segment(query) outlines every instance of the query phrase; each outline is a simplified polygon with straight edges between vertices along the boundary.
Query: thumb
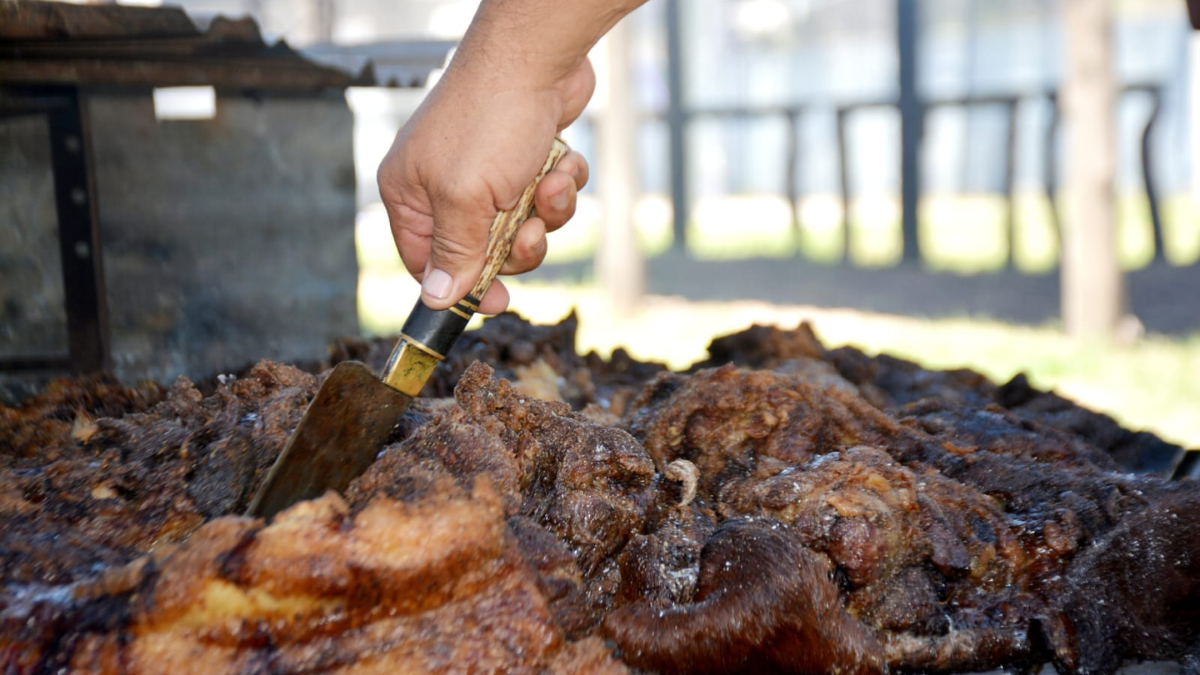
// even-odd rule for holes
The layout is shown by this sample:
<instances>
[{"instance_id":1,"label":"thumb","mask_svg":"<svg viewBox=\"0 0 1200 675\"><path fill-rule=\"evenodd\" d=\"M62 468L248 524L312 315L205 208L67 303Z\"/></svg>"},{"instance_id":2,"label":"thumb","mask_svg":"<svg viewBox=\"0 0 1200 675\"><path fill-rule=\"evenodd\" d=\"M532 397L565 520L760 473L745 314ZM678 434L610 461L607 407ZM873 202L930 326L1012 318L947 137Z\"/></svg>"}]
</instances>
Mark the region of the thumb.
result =
<instances>
[{"instance_id":1,"label":"thumb","mask_svg":"<svg viewBox=\"0 0 1200 675\"><path fill-rule=\"evenodd\" d=\"M422 299L429 308L439 310L449 308L467 295L478 280L484 265L489 234L493 217L451 204L445 204L434 210L434 221L430 257L422 278Z\"/></svg>"}]
</instances>

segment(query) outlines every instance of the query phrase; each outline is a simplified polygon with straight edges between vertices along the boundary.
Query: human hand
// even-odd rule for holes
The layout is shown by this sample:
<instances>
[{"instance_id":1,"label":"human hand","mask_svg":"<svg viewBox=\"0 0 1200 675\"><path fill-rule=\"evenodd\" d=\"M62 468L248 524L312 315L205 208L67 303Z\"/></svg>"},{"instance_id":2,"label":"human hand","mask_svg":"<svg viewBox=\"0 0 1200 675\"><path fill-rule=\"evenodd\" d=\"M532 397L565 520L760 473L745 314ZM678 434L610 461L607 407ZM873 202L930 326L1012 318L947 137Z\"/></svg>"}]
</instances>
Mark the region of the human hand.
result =
<instances>
[{"instance_id":1,"label":"human hand","mask_svg":"<svg viewBox=\"0 0 1200 675\"><path fill-rule=\"evenodd\" d=\"M422 283L422 301L432 309L446 309L465 296L478 279L483 268L489 231L497 212L512 208L542 167L555 135L578 117L594 90L595 76L587 60L566 74L544 82L467 56L453 64L406 125L400 130L378 173L379 188L399 253L408 271ZM569 152L542 181L535 193L536 214L521 225L501 274L518 274L537 268L547 252L546 234L561 228L575 213L577 191L588 182L588 162L577 152ZM498 279L481 300L480 312L487 314L501 313L508 305L508 291Z\"/></svg>"}]
</instances>

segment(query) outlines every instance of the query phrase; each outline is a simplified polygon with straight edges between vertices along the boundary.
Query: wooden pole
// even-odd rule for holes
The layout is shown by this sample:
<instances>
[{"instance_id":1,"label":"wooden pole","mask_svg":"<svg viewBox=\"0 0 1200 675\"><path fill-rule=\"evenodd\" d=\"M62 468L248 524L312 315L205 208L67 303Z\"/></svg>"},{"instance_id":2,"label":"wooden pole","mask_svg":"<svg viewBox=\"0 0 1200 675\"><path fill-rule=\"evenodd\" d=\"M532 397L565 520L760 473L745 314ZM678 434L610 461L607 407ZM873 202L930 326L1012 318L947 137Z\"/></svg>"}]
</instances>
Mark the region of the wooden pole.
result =
<instances>
[{"instance_id":1,"label":"wooden pole","mask_svg":"<svg viewBox=\"0 0 1200 675\"><path fill-rule=\"evenodd\" d=\"M637 124L630 57L631 41L628 20L613 28L605 38L605 71L607 90L606 107L598 129L599 190L602 200L604 219L595 263L596 275L617 314L630 314L636 310L644 294L644 262L638 245L633 219L634 207L638 193L638 169L636 147Z\"/></svg>"},{"instance_id":2,"label":"wooden pole","mask_svg":"<svg viewBox=\"0 0 1200 675\"><path fill-rule=\"evenodd\" d=\"M1067 190L1068 206L1064 233L1061 287L1062 315L1067 332L1073 336L1106 339L1113 337L1124 303L1122 275L1117 256L1114 210L1115 151L1115 112L1116 90L1112 54L1112 9L1110 0L1065 0L1064 7L1067 38L1067 64L1063 100L1068 139Z\"/></svg>"}]
</instances>

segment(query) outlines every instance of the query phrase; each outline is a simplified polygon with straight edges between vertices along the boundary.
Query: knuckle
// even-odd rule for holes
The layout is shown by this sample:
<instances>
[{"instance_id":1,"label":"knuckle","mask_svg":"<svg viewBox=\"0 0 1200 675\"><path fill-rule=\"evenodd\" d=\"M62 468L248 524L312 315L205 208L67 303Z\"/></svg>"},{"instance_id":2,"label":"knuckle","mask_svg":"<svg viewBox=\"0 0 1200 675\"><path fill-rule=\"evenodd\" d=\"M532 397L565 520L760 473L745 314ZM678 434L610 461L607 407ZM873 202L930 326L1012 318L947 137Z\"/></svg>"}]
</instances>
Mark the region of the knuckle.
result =
<instances>
[{"instance_id":1,"label":"knuckle","mask_svg":"<svg viewBox=\"0 0 1200 675\"><path fill-rule=\"evenodd\" d=\"M394 191L398 182L396 175L398 171L395 165L396 161L390 153L380 164L377 168L375 174L377 185L381 194Z\"/></svg>"},{"instance_id":2,"label":"knuckle","mask_svg":"<svg viewBox=\"0 0 1200 675\"><path fill-rule=\"evenodd\" d=\"M543 236L535 243L532 249L531 258L533 262L531 269L540 266L544 260L548 252L548 242L547 238Z\"/></svg>"},{"instance_id":3,"label":"knuckle","mask_svg":"<svg viewBox=\"0 0 1200 675\"><path fill-rule=\"evenodd\" d=\"M491 191L485 186L476 185L468 181L446 180L439 180L430 182L429 191L434 202L444 207L474 213L485 213L491 205Z\"/></svg>"},{"instance_id":4,"label":"knuckle","mask_svg":"<svg viewBox=\"0 0 1200 675\"><path fill-rule=\"evenodd\" d=\"M464 267L482 257L484 250L468 242L464 242L459 239L443 235L434 238L431 245L432 256L438 261L438 266L449 267L456 269Z\"/></svg>"},{"instance_id":5,"label":"knuckle","mask_svg":"<svg viewBox=\"0 0 1200 675\"><path fill-rule=\"evenodd\" d=\"M565 223L574 217L577 207L577 200L574 194L573 194L566 207L560 211L560 222Z\"/></svg>"},{"instance_id":6,"label":"knuckle","mask_svg":"<svg viewBox=\"0 0 1200 675\"><path fill-rule=\"evenodd\" d=\"M574 151L568 156L566 165L564 169L572 178L578 189L581 189L587 184L589 176L589 166L585 157L579 153Z\"/></svg>"},{"instance_id":7,"label":"knuckle","mask_svg":"<svg viewBox=\"0 0 1200 675\"><path fill-rule=\"evenodd\" d=\"M537 238L519 242L519 249L516 257L522 262L534 261L535 265L540 258L545 247L546 237L542 236Z\"/></svg>"}]
</instances>

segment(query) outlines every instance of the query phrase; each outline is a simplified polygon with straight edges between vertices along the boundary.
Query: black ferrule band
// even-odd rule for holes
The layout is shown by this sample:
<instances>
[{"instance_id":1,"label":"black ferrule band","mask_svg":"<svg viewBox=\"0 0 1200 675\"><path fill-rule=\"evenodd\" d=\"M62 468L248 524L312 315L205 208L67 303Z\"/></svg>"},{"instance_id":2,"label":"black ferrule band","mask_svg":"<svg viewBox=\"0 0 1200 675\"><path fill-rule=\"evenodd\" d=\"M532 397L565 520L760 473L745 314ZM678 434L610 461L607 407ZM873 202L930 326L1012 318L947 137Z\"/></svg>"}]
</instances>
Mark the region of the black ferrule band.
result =
<instances>
[{"instance_id":1,"label":"black ferrule band","mask_svg":"<svg viewBox=\"0 0 1200 675\"><path fill-rule=\"evenodd\" d=\"M401 331L401 332L424 347L440 356L445 357L468 325L469 319L474 314L474 310L460 302L450 309L442 310L434 310L427 307L419 298ZM478 302L469 296L464 300L477 306Z\"/></svg>"}]
</instances>

